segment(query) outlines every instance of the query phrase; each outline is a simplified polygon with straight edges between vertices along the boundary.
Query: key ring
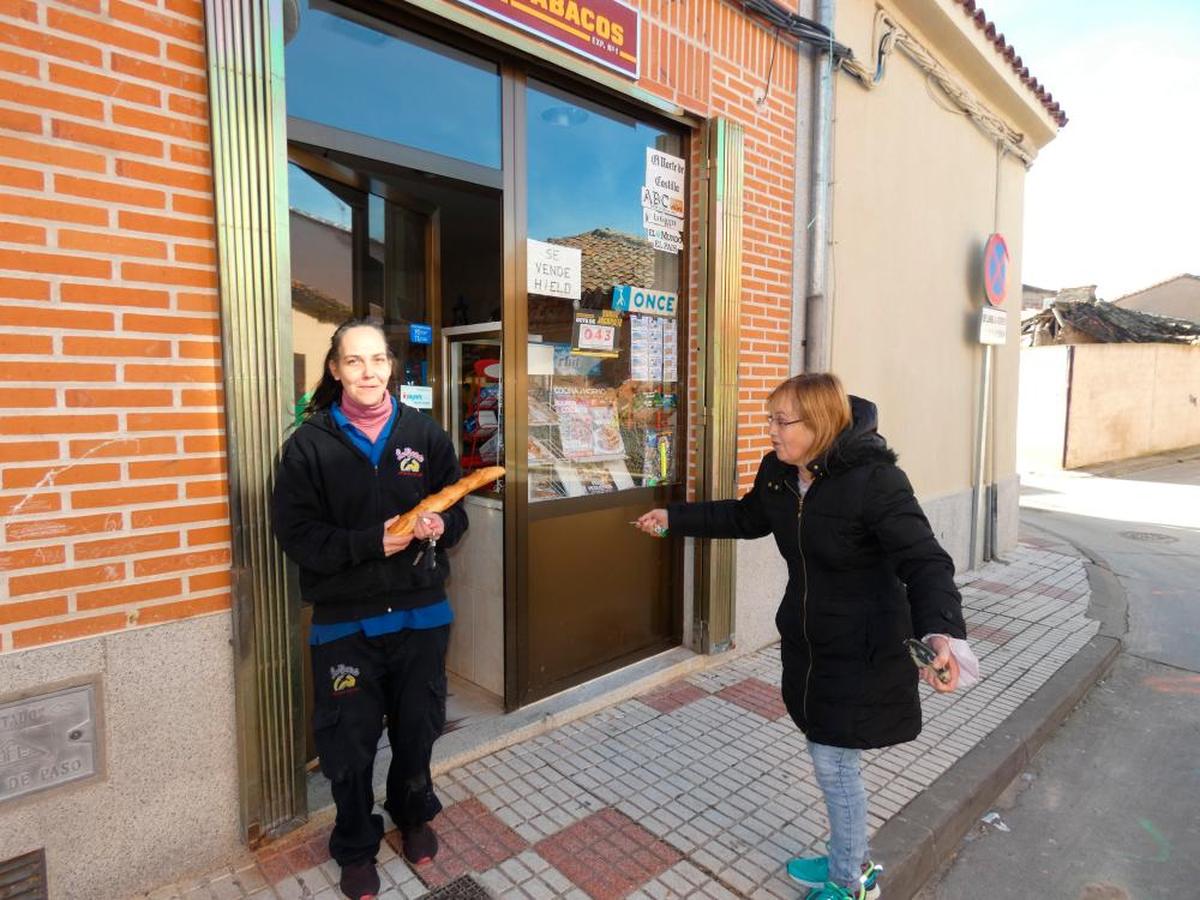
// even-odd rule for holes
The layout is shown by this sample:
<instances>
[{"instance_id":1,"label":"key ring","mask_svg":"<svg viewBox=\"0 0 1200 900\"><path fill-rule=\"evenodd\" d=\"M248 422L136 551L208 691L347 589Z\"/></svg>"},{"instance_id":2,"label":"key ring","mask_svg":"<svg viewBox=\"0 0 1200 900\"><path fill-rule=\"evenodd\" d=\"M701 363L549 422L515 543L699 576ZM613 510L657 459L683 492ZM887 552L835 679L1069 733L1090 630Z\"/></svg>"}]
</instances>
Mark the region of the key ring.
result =
<instances>
[{"instance_id":1,"label":"key ring","mask_svg":"<svg viewBox=\"0 0 1200 900\"><path fill-rule=\"evenodd\" d=\"M928 668L934 672L940 683L948 685L951 677L949 667L936 668L933 664L938 654L924 642L911 638L904 640L904 644L908 651L914 663L920 668Z\"/></svg>"}]
</instances>

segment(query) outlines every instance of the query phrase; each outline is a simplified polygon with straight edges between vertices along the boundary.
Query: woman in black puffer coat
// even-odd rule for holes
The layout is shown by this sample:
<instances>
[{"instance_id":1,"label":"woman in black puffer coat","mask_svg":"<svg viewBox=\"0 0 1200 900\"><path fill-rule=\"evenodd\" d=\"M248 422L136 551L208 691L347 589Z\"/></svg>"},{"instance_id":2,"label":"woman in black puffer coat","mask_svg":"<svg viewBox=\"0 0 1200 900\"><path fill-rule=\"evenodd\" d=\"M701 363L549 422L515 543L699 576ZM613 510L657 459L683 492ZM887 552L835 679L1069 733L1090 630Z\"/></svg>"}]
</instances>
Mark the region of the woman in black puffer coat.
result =
<instances>
[{"instance_id":1,"label":"woman in black puffer coat","mask_svg":"<svg viewBox=\"0 0 1200 900\"><path fill-rule=\"evenodd\" d=\"M764 457L750 492L739 500L677 504L645 514L638 523L646 532L710 538L759 538L771 533L788 567L788 585L775 619L782 639L782 697L792 718L806 736L829 813L831 832L828 857L791 860L787 868L794 879L814 887L809 900L855 900L878 896L877 867L867 856L866 797L860 770L860 751L913 740L922 729L917 670L903 642L914 635L928 639L938 654L935 666L949 668L950 682L942 684L926 669L920 675L938 691L954 690L959 677L949 638L965 639L966 632L951 559L938 543L893 452L876 430L876 407L870 401L848 397L835 375L805 374L781 383L768 400L773 451Z\"/></svg>"}]
</instances>

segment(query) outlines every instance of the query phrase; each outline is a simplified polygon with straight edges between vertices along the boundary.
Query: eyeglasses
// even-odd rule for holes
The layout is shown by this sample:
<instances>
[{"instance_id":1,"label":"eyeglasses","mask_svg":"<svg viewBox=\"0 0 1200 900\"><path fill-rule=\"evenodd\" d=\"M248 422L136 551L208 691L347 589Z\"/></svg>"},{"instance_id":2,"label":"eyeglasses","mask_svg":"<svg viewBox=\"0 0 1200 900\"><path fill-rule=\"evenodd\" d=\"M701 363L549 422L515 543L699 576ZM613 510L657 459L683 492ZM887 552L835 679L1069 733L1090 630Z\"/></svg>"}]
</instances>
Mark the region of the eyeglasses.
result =
<instances>
[{"instance_id":1,"label":"eyeglasses","mask_svg":"<svg viewBox=\"0 0 1200 900\"><path fill-rule=\"evenodd\" d=\"M767 415L766 420L768 427L774 426L780 429L802 422L804 418L798 418L789 420L777 415Z\"/></svg>"}]
</instances>

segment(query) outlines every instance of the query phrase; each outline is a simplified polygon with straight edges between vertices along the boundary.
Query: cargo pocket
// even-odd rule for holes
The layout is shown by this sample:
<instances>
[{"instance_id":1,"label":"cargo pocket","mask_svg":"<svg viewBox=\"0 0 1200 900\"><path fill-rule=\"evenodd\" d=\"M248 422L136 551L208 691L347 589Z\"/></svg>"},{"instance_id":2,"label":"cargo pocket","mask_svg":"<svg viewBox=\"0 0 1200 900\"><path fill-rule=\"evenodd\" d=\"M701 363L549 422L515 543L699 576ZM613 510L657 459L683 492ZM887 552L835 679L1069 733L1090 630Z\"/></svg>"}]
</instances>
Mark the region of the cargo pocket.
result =
<instances>
[{"instance_id":1,"label":"cargo pocket","mask_svg":"<svg viewBox=\"0 0 1200 900\"><path fill-rule=\"evenodd\" d=\"M340 709L335 706L319 706L314 709L313 718L314 742L322 773L332 782L344 780L347 775L346 749L343 742L338 740L338 728L340 717Z\"/></svg>"},{"instance_id":2,"label":"cargo pocket","mask_svg":"<svg viewBox=\"0 0 1200 900\"><path fill-rule=\"evenodd\" d=\"M443 671L429 682L430 697L429 718L431 744L443 733L446 723L446 711L448 691L447 677Z\"/></svg>"}]
</instances>

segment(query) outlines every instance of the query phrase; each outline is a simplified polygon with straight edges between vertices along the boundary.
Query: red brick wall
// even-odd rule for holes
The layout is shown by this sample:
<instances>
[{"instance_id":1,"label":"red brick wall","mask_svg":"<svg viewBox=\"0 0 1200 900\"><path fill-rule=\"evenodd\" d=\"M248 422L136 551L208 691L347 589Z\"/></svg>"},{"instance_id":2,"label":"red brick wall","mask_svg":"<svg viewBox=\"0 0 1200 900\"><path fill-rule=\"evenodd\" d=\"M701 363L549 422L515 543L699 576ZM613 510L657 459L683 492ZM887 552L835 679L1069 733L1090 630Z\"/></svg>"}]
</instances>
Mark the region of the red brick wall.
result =
<instances>
[{"instance_id":1,"label":"red brick wall","mask_svg":"<svg viewBox=\"0 0 1200 900\"><path fill-rule=\"evenodd\" d=\"M0 0L0 512L0 652L229 609L229 553L211 179L201 6L192 0ZM746 488L768 441L761 420L763 397L787 372L791 298L791 255L796 50L731 4L717 0L650 0L644 3L642 85L704 117L723 115L746 126L744 249L739 477ZM693 254L692 289L698 288L699 255Z\"/></svg>"},{"instance_id":2,"label":"red brick wall","mask_svg":"<svg viewBox=\"0 0 1200 900\"><path fill-rule=\"evenodd\" d=\"M0 513L0 652L229 608L229 553L208 119L201 5L193 0L0 0Z\"/></svg>"},{"instance_id":3,"label":"red brick wall","mask_svg":"<svg viewBox=\"0 0 1200 900\"><path fill-rule=\"evenodd\" d=\"M641 86L706 118L722 116L745 126L745 166L741 339L739 373L741 410L738 427L738 472L741 489L749 489L761 457L768 449L764 402L770 390L789 375L789 346L791 321L792 249L797 50L785 37L776 43L774 31L742 12L738 6L719 0L648 0L635 4L643 10ZM691 289L694 297L699 287L699 178L694 178ZM698 339L694 319L690 331L692 356L695 360ZM693 157L694 172L698 172L699 157ZM755 102L765 93L765 102Z\"/></svg>"}]
</instances>

